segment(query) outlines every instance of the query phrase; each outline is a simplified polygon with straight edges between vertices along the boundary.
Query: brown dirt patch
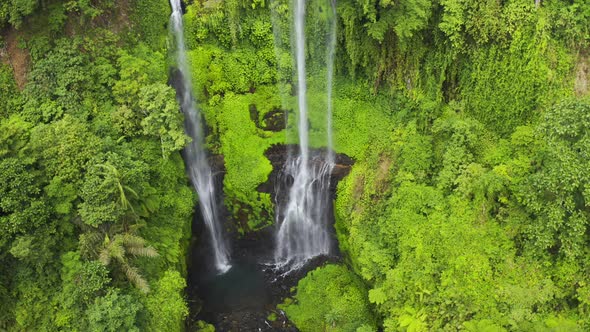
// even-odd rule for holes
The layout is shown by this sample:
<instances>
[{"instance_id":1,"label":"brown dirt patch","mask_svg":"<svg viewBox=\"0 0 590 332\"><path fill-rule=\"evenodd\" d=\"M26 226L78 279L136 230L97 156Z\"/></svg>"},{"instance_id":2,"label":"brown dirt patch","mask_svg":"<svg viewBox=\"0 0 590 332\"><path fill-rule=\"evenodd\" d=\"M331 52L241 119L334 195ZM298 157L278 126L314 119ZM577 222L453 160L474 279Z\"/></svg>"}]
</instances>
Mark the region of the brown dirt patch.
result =
<instances>
[{"instance_id":1,"label":"brown dirt patch","mask_svg":"<svg viewBox=\"0 0 590 332\"><path fill-rule=\"evenodd\" d=\"M3 38L5 43L4 47L0 52L0 57L3 63L11 66L13 70L15 80L19 89L22 90L26 84L27 80L27 75L30 64L30 56L28 50L19 48L18 44L20 32L10 27L3 35Z\"/></svg>"},{"instance_id":2,"label":"brown dirt patch","mask_svg":"<svg viewBox=\"0 0 590 332\"><path fill-rule=\"evenodd\" d=\"M116 22L116 26L117 32L120 32L129 27L130 23L129 12L130 14L131 8L128 0L122 0L117 2L117 7L118 12L116 16L117 17Z\"/></svg>"},{"instance_id":3,"label":"brown dirt patch","mask_svg":"<svg viewBox=\"0 0 590 332\"><path fill-rule=\"evenodd\" d=\"M352 205L353 211L357 214L362 214L364 210L363 205L361 202L361 200L365 190L365 176L361 174L361 175L354 179L352 198L353 196Z\"/></svg>"},{"instance_id":4,"label":"brown dirt patch","mask_svg":"<svg viewBox=\"0 0 590 332\"><path fill-rule=\"evenodd\" d=\"M356 202L360 201L364 193L365 181L365 176L361 174L359 177L355 178L354 184L353 187L353 191L352 195L353 197L353 201Z\"/></svg>"},{"instance_id":5,"label":"brown dirt patch","mask_svg":"<svg viewBox=\"0 0 590 332\"><path fill-rule=\"evenodd\" d=\"M590 75L590 57L582 55L579 58L575 68L575 75L576 75L574 84L574 88L575 94L579 97L588 95L590 91L589 77Z\"/></svg>"},{"instance_id":6,"label":"brown dirt patch","mask_svg":"<svg viewBox=\"0 0 590 332\"><path fill-rule=\"evenodd\" d=\"M376 179L375 183L377 187L379 193L385 192L389 186L390 175L390 171L392 163L392 161L390 157L386 155L381 155L378 167L376 173Z\"/></svg>"}]
</instances>

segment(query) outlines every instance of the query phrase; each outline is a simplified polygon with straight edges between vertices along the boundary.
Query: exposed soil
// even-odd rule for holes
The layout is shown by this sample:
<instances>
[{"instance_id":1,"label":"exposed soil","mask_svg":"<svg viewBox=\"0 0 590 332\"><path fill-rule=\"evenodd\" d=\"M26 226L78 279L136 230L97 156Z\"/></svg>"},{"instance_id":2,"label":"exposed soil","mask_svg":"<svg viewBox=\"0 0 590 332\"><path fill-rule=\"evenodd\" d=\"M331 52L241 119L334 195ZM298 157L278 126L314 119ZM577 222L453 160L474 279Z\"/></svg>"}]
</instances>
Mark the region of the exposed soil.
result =
<instances>
[{"instance_id":1,"label":"exposed soil","mask_svg":"<svg viewBox=\"0 0 590 332\"><path fill-rule=\"evenodd\" d=\"M12 67L15 80L18 88L22 90L26 84L27 80L27 74L29 70L30 62L30 57L29 53L26 49L22 49L18 47L20 32L12 27L6 29L3 38L5 43L4 47L0 52L0 58L2 62Z\"/></svg>"},{"instance_id":2,"label":"exposed soil","mask_svg":"<svg viewBox=\"0 0 590 332\"><path fill-rule=\"evenodd\" d=\"M81 13L73 12L68 13L68 16L65 25L65 30L66 35L72 37L81 33L79 32L90 28L96 28L101 27L109 30L115 34L122 35L130 28L131 24L130 16L131 8L129 0L118 0L116 6L106 9L99 15L92 19L86 18L81 19Z\"/></svg>"},{"instance_id":3,"label":"exposed soil","mask_svg":"<svg viewBox=\"0 0 590 332\"><path fill-rule=\"evenodd\" d=\"M578 61L576 65L575 70L576 75L574 85L574 90L577 96L579 97L588 95L590 91L589 79L590 75L590 56L584 55L580 55Z\"/></svg>"},{"instance_id":4,"label":"exposed soil","mask_svg":"<svg viewBox=\"0 0 590 332\"><path fill-rule=\"evenodd\" d=\"M364 193L365 183L365 177L366 176L363 175L359 176L354 179L353 190L352 194L354 205L353 204L354 210L358 213L362 213L363 209L363 205L362 204L358 204L357 202L361 202L361 199Z\"/></svg>"},{"instance_id":5,"label":"exposed soil","mask_svg":"<svg viewBox=\"0 0 590 332\"><path fill-rule=\"evenodd\" d=\"M389 187L390 172L391 164L392 166L392 161L390 157L386 155L380 155L379 166L376 175L376 182L377 190L382 193Z\"/></svg>"}]
</instances>

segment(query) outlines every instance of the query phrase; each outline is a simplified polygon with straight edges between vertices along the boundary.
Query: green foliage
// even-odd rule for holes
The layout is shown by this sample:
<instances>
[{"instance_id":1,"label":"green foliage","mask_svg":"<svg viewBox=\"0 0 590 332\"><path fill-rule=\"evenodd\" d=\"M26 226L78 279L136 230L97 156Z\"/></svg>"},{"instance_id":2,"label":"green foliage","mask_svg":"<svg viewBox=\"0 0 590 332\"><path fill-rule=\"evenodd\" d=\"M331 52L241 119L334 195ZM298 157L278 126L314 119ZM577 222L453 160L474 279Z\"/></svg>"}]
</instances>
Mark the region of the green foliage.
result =
<instances>
[{"instance_id":1,"label":"green foliage","mask_svg":"<svg viewBox=\"0 0 590 332\"><path fill-rule=\"evenodd\" d=\"M554 312L556 304L577 296L572 285L577 284L588 266L583 260L574 260L585 240L569 230L585 231L587 217L580 217L580 205L572 204L572 213L562 214L548 211L563 211L571 195L581 198L584 182L577 167L584 167L584 158L572 155L565 160L576 158L567 164L561 163L567 150L557 149L555 144L569 146L583 141L584 123L587 105L580 101L568 101L550 110L536 131L528 127L518 127L510 142L492 140L481 125L460 113L448 112L434 122L431 137L416 131L415 124L411 122L396 129L388 149L373 150L380 158L369 157L354 166L352 174L341 184L336 208L341 245L349 253L355 268L362 277L373 285L368 297L384 318L383 325L386 331L456 329L462 326L469 330L546 330L545 314ZM577 193L564 196L548 196L551 182L540 182L540 178L555 179L555 192L571 182ZM584 307L559 310L570 320ZM553 257L559 261L554 267L547 259L549 252L559 249L561 254ZM545 215L563 228L550 227ZM563 182L559 180L564 174L571 174L570 180ZM556 197L559 207L552 207L551 197ZM544 148L546 139L554 145ZM527 212L538 203L538 210ZM554 162L556 173L550 173ZM388 160L396 160L392 167ZM580 147L574 151L588 150Z\"/></svg>"},{"instance_id":2,"label":"green foliage","mask_svg":"<svg viewBox=\"0 0 590 332\"><path fill-rule=\"evenodd\" d=\"M57 295L58 309L55 316L55 325L61 328L73 330L86 328L87 324L85 317L84 312L94 301L98 297L105 295L104 289L110 281L107 269L97 261L86 262L80 259L79 253L75 252L69 252L62 255L61 260L63 265L61 274L63 284L61 293Z\"/></svg>"},{"instance_id":3,"label":"green foliage","mask_svg":"<svg viewBox=\"0 0 590 332\"><path fill-rule=\"evenodd\" d=\"M117 263L119 267L125 275L127 279L143 292L147 293L150 289L148 284L137 268L129 264L129 255L140 257L155 257L159 254L152 247L146 246L145 240L141 237L130 234L115 234L112 240L106 234L103 246L99 249L98 256L99 262L105 266L109 266L113 261Z\"/></svg>"},{"instance_id":4,"label":"green foliage","mask_svg":"<svg viewBox=\"0 0 590 332\"><path fill-rule=\"evenodd\" d=\"M590 7L588 3L583 1L576 0L568 2L558 1L551 1L546 4L550 9L551 19L554 23L555 27L554 32L559 39L563 40L570 45L574 47L587 47L590 41L589 32L589 28L587 24L585 24L590 16Z\"/></svg>"},{"instance_id":5,"label":"green foliage","mask_svg":"<svg viewBox=\"0 0 590 332\"><path fill-rule=\"evenodd\" d=\"M215 328L214 326L203 321L198 321L197 324L197 331L202 332L215 332Z\"/></svg>"},{"instance_id":6,"label":"green foliage","mask_svg":"<svg viewBox=\"0 0 590 332\"><path fill-rule=\"evenodd\" d=\"M186 142L180 114L173 90L167 86L167 66L162 43L149 47L127 34L126 28L136 28L126 20L129 8L123 5L115 7L113 1L56 1L6 1L0 4L0 25L23 23L18 31L5 29L15 34L26 64L30 65L24 91L19 91L15 85L12 71L6 64L0 67L0 329L10 331L33 330L104 331L135 330L166 321L179 325L188 310L181 296L186 251L195 199L188 184L179 151ZM168 1L161 1L156 14L162 24L148 27L151 32L163 38L166 31L161 13L168 10ZM11 46L2 44L2 63L16 64ZM164 299L177 301L169 311L154 307ZM149 296L133 288L147 291L151 285L154 291Z\"/></svg>"},{"instance_id":7,"label":"green foliage","mask_svg":"<svg viewBox=\"0 0 590 332\"><path fill-rule=\"evenodd\" d=\"M159 52L149 50L145 44L141 44L133 50L133 53L123 50L118 51L117 65L119 69L119 75L120 79L113 85L113 92L118 103L133 108L138 101L137 97L142 87L151 83L161 83L166 80L166 76L164 56Z\"/></svg>"},{"instance_id":8,"label":"green foliage","mask_svg":"<svg viewBox=\"0 0 590 332\"><path fill-rule=\"evenodd\" d=\"M152 49L157 50L163 49L166 41L166 28L169 18L171 9L168 1L164 0L131 0L131 19L136 27L134 31L137 35L137 39L150 46Z\"/></svg>"},{"instance_id":9,"label":"green foliage","mask_svg":"<svg viewBox=\"0 0 590 332\"><path fill-rule=\"evenodd\" d=\"M141 43L132 54L126 51L120 51L117 58L118 74L120 78L113 85L113 94L118 105L116 110L112 113L107 121L114 123L119 133L127 137L137 137L142 133L160 138L162 146L161 154L166 157L170 152L178 149L184 138L178 131L182 124L182 119L172 89L162 84L166 80L165 61L162 53L151 50Z\"/></svg>"},{"instance_id":10,"label":"green foliage","mask_svg":"<svg viewBox=\"0 0 590 332\"><path fill-rule=\"evenodd\" d=\"M365 155L369 146L382 146L386 138L380 132L391 132L391 123L392 111L396 106L396 100L392 100L383 95L372 96L366 94L367 90L365 86L343 81L337 81L334 88L335 93L333 101L333 116L334 144L336 150L354 158L358 158ZM310 144L315 147L323 146L326 139L326 120L325 116L326 102L324 87L316 85L323 81L323 75L318 75L310 79L310 90L308 103L311 126L310 133ZM288 138L289 143L294 143L296 130L294 127ZM293 124L295 120L291 118L288 123ZM295 109L295 101L293 100L291 105Z\"/></svg>"},{"instance_id":11,"label":"green foliage","mask_svg":"<svg viewBox=\"0 0 590 332\"><path fill-rule=\"evenodd\" d=\"M9 0L0 5L0 26L9 23L13 25L17 28L21 26L24 17L31 14L37 8L39 3L38 0Z\"/></svg>"},{"instance_id":12,"label":"green foliage","mask_svg":"<svg viewBox=\"0 0 590 332\"><path fill-rule=\"evenodd\" d=\"M589 41L590 4L582 0L519 1L429 0L395 1L337 1L337 43L334 94L335 149L356 159L350 175L340 183L335 208L337 234L344 257L353 270L331 265L312 272L300 282L295 302L285 306L287 313L302 330L387 331L409 330L528 331L588 330L590 326L589 245L589 101L573 97L574 66L578 81L584 81L583 64ZM186 251L195 196L188 185L179 151L187 142L173 89L167 86L166 29L170 9L167 1L10 0L0 3L0 24L30 57L25 89L19 92L9 65L0 65L0 330L57 330L86 331L125 330L180 330L188 309L182 295ZM254 231L272 223L271 196L257 191L272 170L263 152L276 143L296 143L294 82L290 40L292 13L288 1L191 1L185 16L188 57L193 68L194 94L202 106L209 130L207 147L224 157L226 205L240 221L239 231ZM307 1L306 28L311 146L325 145L325 74L327 26L331 15L327 1ZM263 129L266 114L284 109L289 120L286 134ZM5 38L1 62L10 64L14 55ZM199 330L213 330L213 326L201 323Z\"/></svg>"},{"instance_id":13,"label":"green foliage","mask_svg":"<svg viewBox=\"0 0 590 332\"><path fill-rule=\"evenodd\" d=\"M480 2L470 1L444 0L441 3L443 10L442 18L439 27L445 34L453 44L453 46L461 48L466 46L467 40L470 39L483 44L493 41L503 41L507 38L508 30L514 24L502 25L499 19L503 14L502 6L498 3L493 1L484 1ZM533 13L534 3L531 2L527 3L512 3L506 7L507 16L508 20L519 18L529 19L528 17Z\"/></svg>"},{"instance_id":14,"label":"green foliage","mask_svg":"<svg viewBox=\"0 0 590 332\"><path fill-rule=\"evenodd\" d=\"M587 241L587 230L589 229L590 179L587 174L590 146L590 103L586 100L578 100L572 99L558 104L546 113L537 130L537 135L542 138L536 159L540 166L527 179L525 185L518 191L519 197L531 214L537 216L526 228L526 236L535 250L556 250L566 257L575 258L585 254Z\"/></svg>"},{"instance_id":15,"label":"green foliage","mask_svg":"<svg viewBox=\"0 0 590 332\"><path fill-rule=\"evenodd\" d=\"M88 331L118 331L122 330L129 331L139 331L135 324L137 312L142 308L141 304L137 302L137 299L129 295L125 295L116 290L111 290L104 296L96 299L87 311L89 322Z\"/></svg>"},{"instance_id":16,"label":"green foliage","mask_svg":"<svg viewBox=\"0 0 590 332\"><path fill-rule=\"evenodd\" d=\"M431 10L432 2L424 0L414 0L412 1L398 2L392 1L378 2L383 9L378 11L380 18L376 20L377 14L375 9L371 10L370 7L379 8L365 2L359 2L363 4L363 13L372 22L367 25L367 34L382 43L385 34L389 28L393 30L402 43L408 42L411 37L417 32L426 27L431 14Z\"/></svg>"},{"instance_id":17,"label":"green foliage","mask_svg":"<svg viewBox=\"0 0 590 332\"><path fill-rule=\"evenodd\" d=\"M301 331L375 331L375 320L371 312L363 283L350 271L343 265L328 265L309 272L307 276L299 281L295 297L295 302L281 305L289 317Z\"/></svg>"},{"instance_id":18,"label":"green foliage","mask_svg":"<svg viewBox=\"0 0 590 332\"><path fill-rule=\"evenodd\" d=\"M155 84L142 87L139 92L139 108L144 112L144 117L141 121L144 135L153 135L160 139L163 157L168 157L171 152L178 151L182 149L188 142L188 137L184 132L183 121L176 98L175 91L170 87L160 83Z\"/></svg>"},{"instance_id":19,"label":"green foliage","mask_svg":"<svg viewBox=\"0 0 590 332\"><path fill-rule=\"evenodd\" d=\"M0 186L0 193L2 193L0 201L0 225L2 228L2 233L0 245L4 246L17 234L25 234L28 232L32 232L37 228L42 226L49 221L49 214L47 203L39 196L40 192L35 177L31 173L27 172L26 165L21 160L14 158L5 158L0 163L0 173L3 180ZM20 259L28 256L22 254L31 253L26 248L26 243L31 244L31 239L24 238L12 250L14 255L20 252Z\"/></svg>"},{"instance_id":20,"label":"green foliage","mask_svg":"<svg viewBox=\"0 0 590 332\"><path fill-rule=\"evenodd\" d=\"M89 17L91 19L95 18L103 13L103 8L108 8L114 5L113 1L100 1L99 7L90 0L69 0L64 3L64 7L65 7L67 11L79 13Z\"/></svg>"},{"instance_id":21,"label":"green foliage","mask_svg":"<svg viewBox=\"0 0 590 332\"><path fill-rule=\"evenodd\" d=\"M183 331L184 327L184 321L188 314L188 310L183 295L183 291L187 283L178 272L173 270L165 271L163 276L158 282L154 290L147 299L146 308L151 315L148 324L148 330L153 331Z\"/></svg>"},{"instance_id":22,"label":"green foliage","mask_svg":"<svg viewBox=\"0 0 590 332\"><path fill-rule=\"evenodd\" d=\"M2 64L0 64L0 100L4 101L0 105L0 119L8 117L13 111L13 105L11 105L15 97L16 93L16 85L13 78L13 73L10 67Z\"/></svg>"},{"instance_id":23,"label":"green foliage","mask_svg":"<svg viewBox=\"0 0 590 332\"><path fill-rule=\"evenodd\" d=\"M170 266L178 266L181 272L185 263L185 255L187 248L191 225L187 220L191 220L196 200L191 188L186 181L184 163L179 153L172 154L170 158L165 160L161 158L160 151L158 144L154 142L149 149L145 149L149 144L141 143L142 153L148 164L153 165L153 169L157 176L151 180L155 188L159 188L157 195L152 195L145 205L150 207L149 225L140 230L143 237L147 239L158 252L161 259L151 261L156 266L149 266L150 271L159 276L161 271L168 270Z\"/></svg>"},{"instance_id":24,"label":"green foliage","mask_svg":"<svg viewBox=\"0 0 590 332\"><path fill-rule=\"evenodd\" d=\"M85 55L79 52L76 44L72 44L62 41L62 45L35 64L29 76L31 83L27 85L25 112L30 114L31 119L49 121L61 118L64 112L81 111L77 109L81 106L84 91L92 85L91 77L85 69L84 63L88 61ZM40 115L39 110L44 110Z\"/></svg>"},{"instance_id":25,"label":"green foliage","mask_svg":"<svg viewBox=\"0 0 590 332\"><path fill-rule=\"evenodd\" d=\"M277 75L275 65L275 55L273 50L268 48L259 50L249 47L230 52L224 52L222 48L205 44L194 51L189 52L190 59L193 71L195 80L202 90L197 91L196 96L200 99L204 94L213 95L222 95L227 92L244 93L254 89L259 85L273 83Z\"/></svg>"},{"instance_id":26,"label":"green foliage","mask_svg":"<svg viewBox=\"0 0 590 332\"><path fill-rule=\"evenodd\" d=\"M114 223L125 216L127 213L132 214L132 207L127 197L127 193L137 198L137 194L133 189L126 185L119 172L115 166L108 164L98 164L91 168L85 179L82 189L82 195L83 202L79 206L79 213L84 223L96 227L104 223Z\"/></svg>"},{"instance_id":27,"label":"green foliage","mask_svg":"<svg viewBox=\"0 0 590 332\"><path fill-rule=\"evenodd\" d=\"M60 177L62 180L75 183L81 180L81 171L86 169L88 163L101 145L98 141L98 138L89 131L86 124L67 115L64 119L47 125L40 125L34 128L31 133L30 144L30 149L38 156L40 165L45 172L51 177Z\"/></svg>"},{"instance_id":28,"label":"green foliage","mask_svg":"<svg viewBox=\"0 0 590 332\"><path fill-rule=\"evenodd\" d=\"M509 133L518 125L526 124L537 117L536 111L540 106L544 106L563 95L571 94L571 90L562 89L564 82L560 80L571 70L571 61L565 49L547 38L548 31L546 27L538 26L539 32L533 37L527 36L527 32L515 31L509 50L502 49L496 46L487 47L473 52L472 67L468 69L461 84L463 100L465 104L466 111L487 125L491 126L503 134Z\"/></svg>"},{"instance_id":29,"label":"green foliage","mask_svg":"<svg viewBox=\"0 0 590 332\"><path fill-rule=\"evenodd\" d=\"M281 133L274 133L258 128L250 116L249 110L252 104L261 114L265 114L280 105L280 100L277 100L274 89L263 88L258 90L255 94L240 96L236 95L228 96L223 99L215 119L218 126L220 148L219 152L224 155L225 166L227 170L224 180L225 201L231 208L235 215L248 214L248 226L244 225L245 230L260 228L272 222L273 210L269 194L257 193L257 187L266 181L272 169L270 163L263 154L271 145L282 141L284 137ZM242 175L249 174L248 178ZM258 104L253 104L254 100Z\"/></svg>"}]
</instances>

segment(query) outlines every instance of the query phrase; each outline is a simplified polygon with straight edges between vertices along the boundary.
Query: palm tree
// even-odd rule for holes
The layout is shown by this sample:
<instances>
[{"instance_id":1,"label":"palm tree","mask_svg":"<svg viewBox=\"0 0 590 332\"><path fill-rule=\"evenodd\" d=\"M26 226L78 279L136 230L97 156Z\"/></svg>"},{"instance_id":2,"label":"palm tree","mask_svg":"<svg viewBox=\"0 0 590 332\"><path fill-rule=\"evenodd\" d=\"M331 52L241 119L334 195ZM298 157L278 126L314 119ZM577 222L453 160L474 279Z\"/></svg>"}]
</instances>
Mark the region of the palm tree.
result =
<instances>
[{"instance_id":1,"label":"palm tree","mask_svg":"<svg viewBox=\"0 0 590 332\"><path fill-rule=\"evenodd\" d=\"M97 259L102 264L107 267L118 267L123 273L128 280L144 293L149 292L149 286L147 282L140 273L139 269L130 263L130 258L135 257L155 257L159 256L155 248L147 245L147 241L141 237L133 233L141 226L136 224L128 227L118 224L103 224L97 227L92 227L81 222L81 220L77 220L77 224L85 231L80 237L80 249L83 255L91 259Z\"/></svg>"},{"instance_id":2,"label":"palm tree","mask_svg":"<svg viewBox=\"0 0 590 332\"><path fill-rule=\"evenodd\" d=\"M83 254L90 258L98 258L99 262L107 267L117 265L129 281L146 294L149 290L149 286L137 267L130 264L130 256L137 257L156 257L159 253L152 247L147 245L147 241L136 234L137 229L141 226L139 217L129 199L131 195L136 201L140 198L135 190L124 184L123 177L116 167L108 163L94 165L99 169L98 174L104 177L103 186L110 188L116 193L117 201L122 210L130 213L120 219L121 223L106 223L93 227L77 220L84 232L80 237L80 248ZM139 202L140 212L145 209L150 210L143 204ZM128 224L126 216L131 218L132 223Z\"/></svg>"},{"instance_id":3,"label":"palm tree","mask_svg":"<svg viewBox=\"0 0 590 332\"><path fill-rule=\"evenodd\" d=\"M98 259L104 266L108 266L115 262L121 269L129 281L145 293L149 292L149 286L147 282L140 273L138 268L130 264L128 258L129 254L136 257L158 257L157 251L152 246L146 246L146 240L139 236L128 233L120 233L114 235L112 238L105 234L103 245L98 252Z\"/></svg>"},{"instance_id":4,"label":"palm tree","mask_svg":"<svg viewBox=\"0 0 590 332\"><path fill-rule=\"evenodd\" d=\"M135 215L135 211L133 207L127 197L127 192L137 199L140 196L132 188L128 186L123 184L122 176L119 172L116 167L109 163L104 164L97 164L96 167L103 169L98 173L105 177L104 186L114 186L116 191L119 193L119 197L118 202L124 210L130 209Z\"/></svg>"}]
</instances>

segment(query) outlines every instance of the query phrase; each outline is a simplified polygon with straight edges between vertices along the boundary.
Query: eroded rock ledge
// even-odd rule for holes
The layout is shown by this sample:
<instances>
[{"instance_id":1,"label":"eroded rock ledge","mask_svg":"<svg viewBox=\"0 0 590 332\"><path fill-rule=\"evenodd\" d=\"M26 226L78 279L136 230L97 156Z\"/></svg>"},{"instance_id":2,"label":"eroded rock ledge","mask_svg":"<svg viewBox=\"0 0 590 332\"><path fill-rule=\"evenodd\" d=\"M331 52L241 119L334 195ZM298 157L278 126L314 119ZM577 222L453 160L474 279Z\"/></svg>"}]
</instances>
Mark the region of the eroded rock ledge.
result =
<instances>
[{"instance_id":1,"label":"eroded rock ledge","mask_svg":"<svg viewBox=\"0 0 590 332\"><path fill-rule=\"evenodd\" d=\"M278 144L272 146L265 151L265 155L269 160L273 166L273 170L267 182L263 183L258 187L258 191L274 194L275 190L275 186L281 172L290 154L295 155L299 153L299 146L294 144ZM350 173L351 168L354 163L354 160L345 154L335 154L335 165L331 174L331 189L334 193L337 183ZM329 149L323 148L316 149L310 148L310 154L312 162L315 157L327 154ZM322 158L317 158L318 160L322 160Z\"/></svg>"}]
</instances>

